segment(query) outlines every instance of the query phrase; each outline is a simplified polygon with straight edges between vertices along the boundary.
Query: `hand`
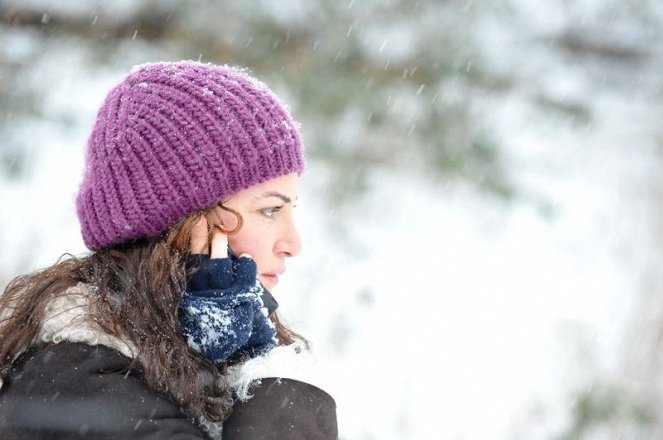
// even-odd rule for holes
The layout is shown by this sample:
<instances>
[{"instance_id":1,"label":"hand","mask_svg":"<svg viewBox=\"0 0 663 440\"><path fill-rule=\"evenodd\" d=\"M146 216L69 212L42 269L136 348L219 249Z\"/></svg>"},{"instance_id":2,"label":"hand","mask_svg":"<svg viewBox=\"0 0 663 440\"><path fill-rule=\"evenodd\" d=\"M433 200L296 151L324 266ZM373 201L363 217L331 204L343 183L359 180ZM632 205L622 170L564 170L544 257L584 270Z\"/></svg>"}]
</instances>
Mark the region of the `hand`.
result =
<instances>
[{"instance_id":1,"label":"hand","mask_svg":"<svg viewBox=\"0 0 663 440\"><path fill-rule=\"evenodd\" d=\"M191 232L190 250L192 255L206 255L210 254L210 249L207 242L208 236L208 224L205 216L201 216L194 225ZM227 236L219 231L217 228L214 228L211 244L211 258L226 258L228 255L227 249L228 243Z\"/></svg>"},{"instance_id":2,"label":"hand","mask_svg":"<svg viewBox=\"0 0 663 440\"><path fill-rule=\"evenodd\" d=\"M191 249L192 256L187 263L187 272L194 271L187 285L180 309L180 322L185 336L192 347L202 353L212 362L220 363L238 356L244 352L251 356L258 355L276 345L276 333L273 323L269 319L261 298L265 291L258 280L256 263L247 255L242 255L237 259L232 257L228 258L227 237L218 230L213 231L210 249L207 249L207 221L202 217L192 230Z\"/></svg>"},{"instance_id":3,"label":"hand","mask_svg":"<svg viewBox=\"0 0 663 440\"><path fill-rule=\"evenodd\" d=\"M248 254L241 255L239 259L228 258L228 243L226 235L215 229L212 237L210 250L207 246L208 227L205 217L201 217L192 229L191 244L191 256L187 262L187 272L193 272L187 284L186 292L201 297L215 298L219 301L238 303L244 300L251 290L257 288L257 266Z\"/></svg>"}]
</instances>

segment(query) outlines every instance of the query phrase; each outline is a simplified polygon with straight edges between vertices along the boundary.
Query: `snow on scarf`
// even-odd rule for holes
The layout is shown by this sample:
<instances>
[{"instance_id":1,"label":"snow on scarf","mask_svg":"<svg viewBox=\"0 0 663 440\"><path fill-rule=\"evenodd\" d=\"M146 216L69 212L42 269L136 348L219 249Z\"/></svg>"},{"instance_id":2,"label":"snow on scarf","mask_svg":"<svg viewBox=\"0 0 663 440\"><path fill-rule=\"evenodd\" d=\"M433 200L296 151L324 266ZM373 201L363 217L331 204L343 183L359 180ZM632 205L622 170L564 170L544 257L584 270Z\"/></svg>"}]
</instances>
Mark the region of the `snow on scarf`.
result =
<instances>
[{"instance_id":1,"label":"snow on scarf","mask_svg":"<svg viewBox=\"0 0 663 440\"><path fill-rule=\"evenodd\" d=\"M274 325L268 317L268 312L264 305L262 297L266 292L257 277L257 267L254 261L249 257L211 259L206 255L195 255L187 262L188 269L197 268L188 283L179 311L179 319L185 336L189 345L204 355L212 362L216 364L245 355L255 357L265 353L277 345L276 332Z\"/></svg>"}]
</instances>

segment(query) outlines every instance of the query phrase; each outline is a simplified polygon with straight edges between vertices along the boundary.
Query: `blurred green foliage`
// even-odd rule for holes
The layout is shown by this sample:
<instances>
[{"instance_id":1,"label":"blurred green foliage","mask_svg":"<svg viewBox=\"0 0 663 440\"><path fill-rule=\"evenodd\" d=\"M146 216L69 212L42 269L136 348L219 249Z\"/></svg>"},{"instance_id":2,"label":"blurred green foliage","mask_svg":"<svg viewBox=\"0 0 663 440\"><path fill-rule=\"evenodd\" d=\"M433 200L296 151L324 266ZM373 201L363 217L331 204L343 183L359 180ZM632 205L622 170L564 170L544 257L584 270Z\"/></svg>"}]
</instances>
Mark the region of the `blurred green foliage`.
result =
<instances>
[{"instance_id":1,"label":"blurred green foliage","mask_svg":"<svg viewBox=\"0 0 663 440\"><path fill-rule=\"evenodd\" d=\"M90 72L108 65L127 70L127 45L142 50L130 60L155 61L165 56L174 59L192 59L246 66L282 94L302 126L310 158L337 166L334 197L341 201L361 189L362 175L373 167L411 168L437 178L466 180L496 194L508 196L513 192L501 164L499 145L481 132L471 112L474 101L468 92L466 99L446 100L445 95L464 95L468 89L487 89L499 81L487 81L469 34L475 15L463 2L406 1L376 2L330 1L285 3L269 2L216 2L174 0L136 2L134 6L114 9L108 2L90 2L89 7L68 8L36 3L11 2L0 5L0 24L2 33L36 33L34 57L55 44L88 50ZM12 123L40 113L38 93L20 83L34 60L16 61L8 50L0 51L0 68L5 81L0 90L0 136L4 140L1 152L4 172L20 173L20 148L11 146Z\"/></svg>"},{"instance_id":2,"label":"blurred green foliage","mask_svg":"<svg viewBox=\"0 0 663 440\"><path fill-rule=\"evenodd\" d=\"M571 427L565 434L561 436L559 440L569 440L583 438L591 438L599 432L609 432L617 438L634 438L635 433L646 436L647 428L655 426L656 420L653 408L652 402L648 402L644 396L634 396L626 388L604 384L579 393L575 400L573 415L574 419Z\"/></svg>"}]
</instances>

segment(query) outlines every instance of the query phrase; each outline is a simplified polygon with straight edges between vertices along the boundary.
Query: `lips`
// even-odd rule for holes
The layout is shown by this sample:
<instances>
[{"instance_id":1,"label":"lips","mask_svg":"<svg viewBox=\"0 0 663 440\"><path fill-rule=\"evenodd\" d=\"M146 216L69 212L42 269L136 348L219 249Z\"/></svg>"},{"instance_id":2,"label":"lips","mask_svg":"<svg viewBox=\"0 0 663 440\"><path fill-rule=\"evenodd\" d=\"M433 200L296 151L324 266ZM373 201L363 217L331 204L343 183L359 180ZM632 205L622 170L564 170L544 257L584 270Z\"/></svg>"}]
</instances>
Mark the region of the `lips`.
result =
<instances>
[{"instance_id":1,"label":"lips","mask_svg":"<svg viewBox=\"0 0 663 440\"><path fill-rule=\"evenodd\" d=\"M263 279L263 283L267 286L265 287L271 288L275 286L278 282L278 275L272 274L262 274L261 276Z\"/></svg>"},{"instance_id":2,"label":"lips","mask_svg":"<svg viewBox=\"0 0 663 440\"><path fill-rule=\"evenodd\" d=\"M283 274L284 270L275 272L267 273L262 273L261 276L266 287L271 288L273 288L279 281L279 275Z\"/></svg>"}]
</instances>

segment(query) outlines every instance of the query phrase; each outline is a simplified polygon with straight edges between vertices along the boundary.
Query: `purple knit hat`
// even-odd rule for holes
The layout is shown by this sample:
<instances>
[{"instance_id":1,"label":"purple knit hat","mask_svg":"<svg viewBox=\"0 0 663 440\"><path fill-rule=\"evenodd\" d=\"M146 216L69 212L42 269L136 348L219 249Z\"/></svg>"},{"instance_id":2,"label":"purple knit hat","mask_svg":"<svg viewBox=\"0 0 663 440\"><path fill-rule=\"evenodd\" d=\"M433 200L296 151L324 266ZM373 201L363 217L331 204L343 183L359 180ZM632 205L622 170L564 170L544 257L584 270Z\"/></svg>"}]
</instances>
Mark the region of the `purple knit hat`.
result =
<instances>
[{"instance_id":1,"label":"purple knit hat","mask_svg":"<svg viewBox=\"0 0 663 440\"><path fill-rule=\"evenodd\" d=\"M301 173L304 168L302 145L297 126L279 100L265 85L234 68L194 62L144 64L137 67L117 86L110 91L98 113L97 119L88 142L85 173L76 202L84 242L89 249L96 250L138 238L159 236L189 214L219 202L245 188L293 172Z\"/></svg>"}]
</instances>

